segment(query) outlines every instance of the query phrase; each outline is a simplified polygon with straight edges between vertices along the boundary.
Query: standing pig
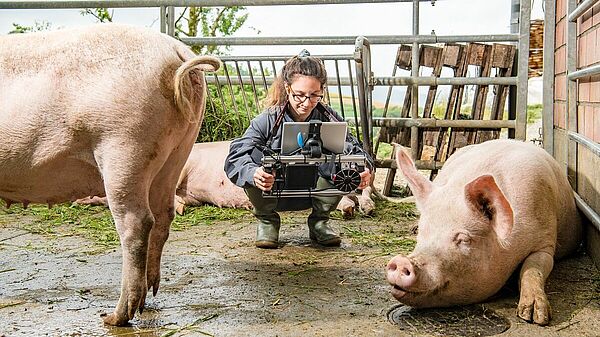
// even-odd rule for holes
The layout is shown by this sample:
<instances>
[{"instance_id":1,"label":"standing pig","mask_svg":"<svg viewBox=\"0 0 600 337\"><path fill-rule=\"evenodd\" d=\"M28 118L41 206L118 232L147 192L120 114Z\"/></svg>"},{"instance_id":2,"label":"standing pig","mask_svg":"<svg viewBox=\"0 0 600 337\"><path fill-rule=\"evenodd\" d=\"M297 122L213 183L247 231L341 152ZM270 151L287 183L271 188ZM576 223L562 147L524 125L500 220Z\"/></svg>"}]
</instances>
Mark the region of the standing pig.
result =
<instances>
[{"instance_id":1,"label":"standing pig","mask_svg":"<svg viewBox=\"0 0 600 337\"><path fill-rule=\"evenodd\" d=\"M169 227L174 215L174 194L179 175L197 135L205 106L204 70L214 71L221 65L217 58L196 56L183 44L172 38L149 29L123 25L103 24L77 29L68 29L52 32L0 36L0 166L0 195L7 203L22 202L25 206L30 202L51 204L93 195L106 195L120 238L123 255L121 294L113 313L103 319L110 325L123 325L133 318L136 311L143 309L147 292L151 287L155 295L159 287L162 248L169 234Z\"/></svg>"},{"instance_id":2,"label":"standing pig","mask_svg":"<svg viewBox=\"0 0 600 337\"><path fill-rule=\"evenodd\" d=\"M511 140L494 140L460 149L450 158L432 183L418 172L410 158L401 150L397 152L397 164L402 171L416 199L416 203L421 215L418 226L417 245L409 256L395 256L387 265L387 280L393 286L392 295L401 302L416 307L432 307L468 304L484 300L498 291L520 264L520 296L517 313L522 319L546 326L551 318L551 308L544 290L545 282L553 267L554 257L561 257L575 250L580 242L582 230L573 192L561 167L548 153L532 144Z\"/></svg>"}]
</instances>

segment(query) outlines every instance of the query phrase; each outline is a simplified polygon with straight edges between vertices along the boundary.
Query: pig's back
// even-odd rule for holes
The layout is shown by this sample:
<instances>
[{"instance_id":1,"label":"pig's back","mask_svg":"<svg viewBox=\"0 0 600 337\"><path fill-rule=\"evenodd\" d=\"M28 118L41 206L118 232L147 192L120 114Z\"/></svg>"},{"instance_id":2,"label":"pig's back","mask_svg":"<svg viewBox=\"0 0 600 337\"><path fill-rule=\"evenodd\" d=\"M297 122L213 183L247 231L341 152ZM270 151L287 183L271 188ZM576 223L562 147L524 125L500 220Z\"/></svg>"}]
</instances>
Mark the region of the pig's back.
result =
<instances>
[{"instance_id":1,"label":"pig's back","mask_svg":"<svg viewBox=\"0 0 600 337\"><path fill-rule=\"evenodd\" d=\"M555 235L552 228L548 228L546 223L539 224L540 228L514 228L517 232L522 231L524 236L531 236L534 232L539 234L550 229L549 237L557 237L556 256L560 257L573 250L578 246L581 239L581 221L574 201L573 192L564 171L552 156L534 144L519 141L503 139L489 141L481 144L464 147L450 157L433 184L455 184L463 187L469 182L482 175L489 174L493 176L496 182L511 204L515 213L515 221L522 226L534 226L530 220L540 218L540 213L556 219L557 226Z\"/></svg>"}]
</instances>

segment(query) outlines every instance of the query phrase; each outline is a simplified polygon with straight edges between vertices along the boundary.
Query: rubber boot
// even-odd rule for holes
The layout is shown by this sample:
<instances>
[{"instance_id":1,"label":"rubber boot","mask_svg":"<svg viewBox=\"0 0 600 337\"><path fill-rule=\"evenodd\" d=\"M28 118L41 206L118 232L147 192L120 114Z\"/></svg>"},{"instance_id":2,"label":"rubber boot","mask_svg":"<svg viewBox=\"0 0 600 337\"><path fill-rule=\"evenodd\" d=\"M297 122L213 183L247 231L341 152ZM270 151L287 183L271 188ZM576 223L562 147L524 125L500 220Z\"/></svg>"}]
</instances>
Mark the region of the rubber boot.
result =
<instances>
[{"instance_id":1,"label":"rubber boot","mask_svg":"<svg viewBox=\"0 0 600 337\"><path fill-rule=\"evenodd\" d=\"M312 197L312 212L309 216L308 220L309 234L310 239L323 246L339 246L341 243L341 237L333 230L329 224L330 213L334 210L341 199L341 197ZM319 178L317 185L318 189L326 188L332 186L325 179Z\"/></svg>"},{"instance_id":2,"label":"rubber boot","mask_svg":"<svg viewBox=\"0 0 600 337\"><path fill-rule=\"evenodd\" d=\"M253 206L253 213L258 220L255 246L259 248L278 248L278 243L280 224L280 216L275 210L277 203L276 199L262 198L262 191L255 187L249 187L244 189Z\"/></svg>"},{"instance_id":3,"label":"rubber boot","mask_svg":"<svg viewBox=\"0 0 600 337\"><path fill-rule=\"evenodd\" d=\"M280 224L280 216L276 213L272 213L274 214L268 215L256 216L259 220L257 227L257 232L256 237L255 246L259 248L269 248L271 249L278 248L278 243Z\"/></svg>"}]
</instances>

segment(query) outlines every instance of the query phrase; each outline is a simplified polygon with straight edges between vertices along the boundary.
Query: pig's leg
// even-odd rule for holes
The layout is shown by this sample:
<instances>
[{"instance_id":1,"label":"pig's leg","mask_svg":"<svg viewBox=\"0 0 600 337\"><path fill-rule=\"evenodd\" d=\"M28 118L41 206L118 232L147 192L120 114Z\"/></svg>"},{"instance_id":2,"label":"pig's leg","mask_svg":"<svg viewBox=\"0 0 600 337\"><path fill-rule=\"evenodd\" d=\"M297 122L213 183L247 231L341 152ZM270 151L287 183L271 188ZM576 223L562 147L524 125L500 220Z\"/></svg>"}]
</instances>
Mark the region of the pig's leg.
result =
<instances>
[{"instance_id":1,"label":"pig's leg","mask_svg":"<svg viewBox=\"0 0 600 337\"><path fill-rule=\"evenodd\" d=\"M160 264L164 245L169 235L170 225L175 216L175 190L179 173L185 162L185 157L181 160L182 154L178 160L177 154L173 154L167 161L153 182L150 192L150 199L151 207L155 220L155 224L150 233L148 250L147 265L147 281L148 289L152 288L152 292L154 296L157 294L160 283Z\"/></svg>"},{"instance_id":2,"label":"pig's leg","mask_svg":"<svg viewBox=\"0 0 600 337\"><path fill-rule=\"evenodd\" d=\"M543 251L538 251L528 256L523 263L520 274L520 298L518 306L518 316L527 321L536 323L540 325L547 325L551 317L551 308L545 292L545 282L553 267L554 259L550 253Z\"/></svg>"},{"instance_id":3,"label":"pig's leg","mask_svg":"<svg viewBox=\"0 0 600 337\"><path fill-rule=\"evenodd\" d=\"M154 297L159 289L160 281L160 265L163 247L169 235L169 231L171 223L175 216L175 195L182 170L190 153L199 130L198 129L198 124L190 124L186 132L182 127L183 139L175 141L171 141L172 144L178 144L170 153L157 175L153 180L150 192L150 204L155 220L155 224L150 233L147 260L147 283L148 289L152 288Z\"/></svg>"},{"instance_id":4,"label":"pig's leg","mask_svg":"<svg viewBox=\"0 0 600 337\"><path fill-rule=\"evenodd\" d=\"M114 312L104 317L104 323L120 326L124 325L133 318L136 310L143 307L147 292L146 277L146 264L149 233L154 224L154 218L148 203L149 189L145 179L131 175L126 175L124 180L114 182L109 179L105 181L107 195L110 207L121 242L123 259L122 268L121 295Z\"/></svg>"},{"instance_id":5,"label":"pig's leg","mask_svg":"<svg viewBox=\"0 0 600 337\"><path fill-rule=\"evenodd\" d=\"M369 215L372 213L375 208L375 204L371 197L373 187L369 186L364 189L363 189L361 194L358 198L358 203L361 210L364 214Z\"/></svg>"}]
</instances>

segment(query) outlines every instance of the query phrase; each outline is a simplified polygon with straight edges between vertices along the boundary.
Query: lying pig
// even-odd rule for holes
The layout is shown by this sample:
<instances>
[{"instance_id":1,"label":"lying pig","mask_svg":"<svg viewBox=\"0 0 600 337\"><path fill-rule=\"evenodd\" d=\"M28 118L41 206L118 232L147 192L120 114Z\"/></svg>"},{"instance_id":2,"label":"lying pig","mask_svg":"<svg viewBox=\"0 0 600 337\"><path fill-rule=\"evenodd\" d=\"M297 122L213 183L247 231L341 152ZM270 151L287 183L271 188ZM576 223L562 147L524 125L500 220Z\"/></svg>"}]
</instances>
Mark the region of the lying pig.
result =
<instances>
[{"instance_id":1,"label":"lying pig","mask_svg":"<svg viewBox=\"0 0 600 337\"><path fill-rule=\"evenodd\" d=\"M493 140L481 144L464 147L449 158L432 183L417 171L409 156L401 150L397 152L397 163L407 180L421 215L418 226L417 245L409 256L396 255L387 265L387 280L393 286L392 295L401 302L416 307L432 307L468 304L484 300L498 291L520 264L520 296L517 313L522 319L542 325L548 324L552 312L544 289L545 281L553 267L554 260L576 250L580 243L582 232L580 218L574 202L574 195L563 169L548 153L532 144L511 140Z\"/></svg>"},{"instance_id":2,"label":"lying pig","mask_svg":"<svg viewBox=\"0 0 600 337\"><path fill-rule=\"evenodd\" d=\"M229 150L230 142L225 140L220 142L195 143L193 148L180 175L177 186L175 198L175 208L178 214L183 214L185 206L197 206L207 203L220 207L242 208L251 209L252 205L242 188L235 185L228 179L223 169L225 160ZM362 211L368 214L374 209L374 203L370 196L371 187L367 187L359 196L344 196L338 205L338 209L342 211L345 217L353 216L354 209L358 203ZM106 198L95 196L75 201L79 204L107 205Z\"/></svg>"},{"instance_id":3,"label":"lying pig","mask_svg":"<svg viewBox=\"0 0 600 337\"><path fill-rule=\"evenodd\" d=\"M218 59L205 56L196 57L182 42L146 28L109 24L48 32L0 36L0 175L0 197L9 205L14 202L51 204L93 195L106 195L120 238L123 256L121 294L113 313L104 317L106 324L124 325L143 309L147 292L151 287L155 296L160 284L160 263L163 246L169 234L169 227L174 216L173 200L177 181L197 135L204 111L206 93L203 70L215 71L221 65Z\"/></svg>"}]
</instances>

